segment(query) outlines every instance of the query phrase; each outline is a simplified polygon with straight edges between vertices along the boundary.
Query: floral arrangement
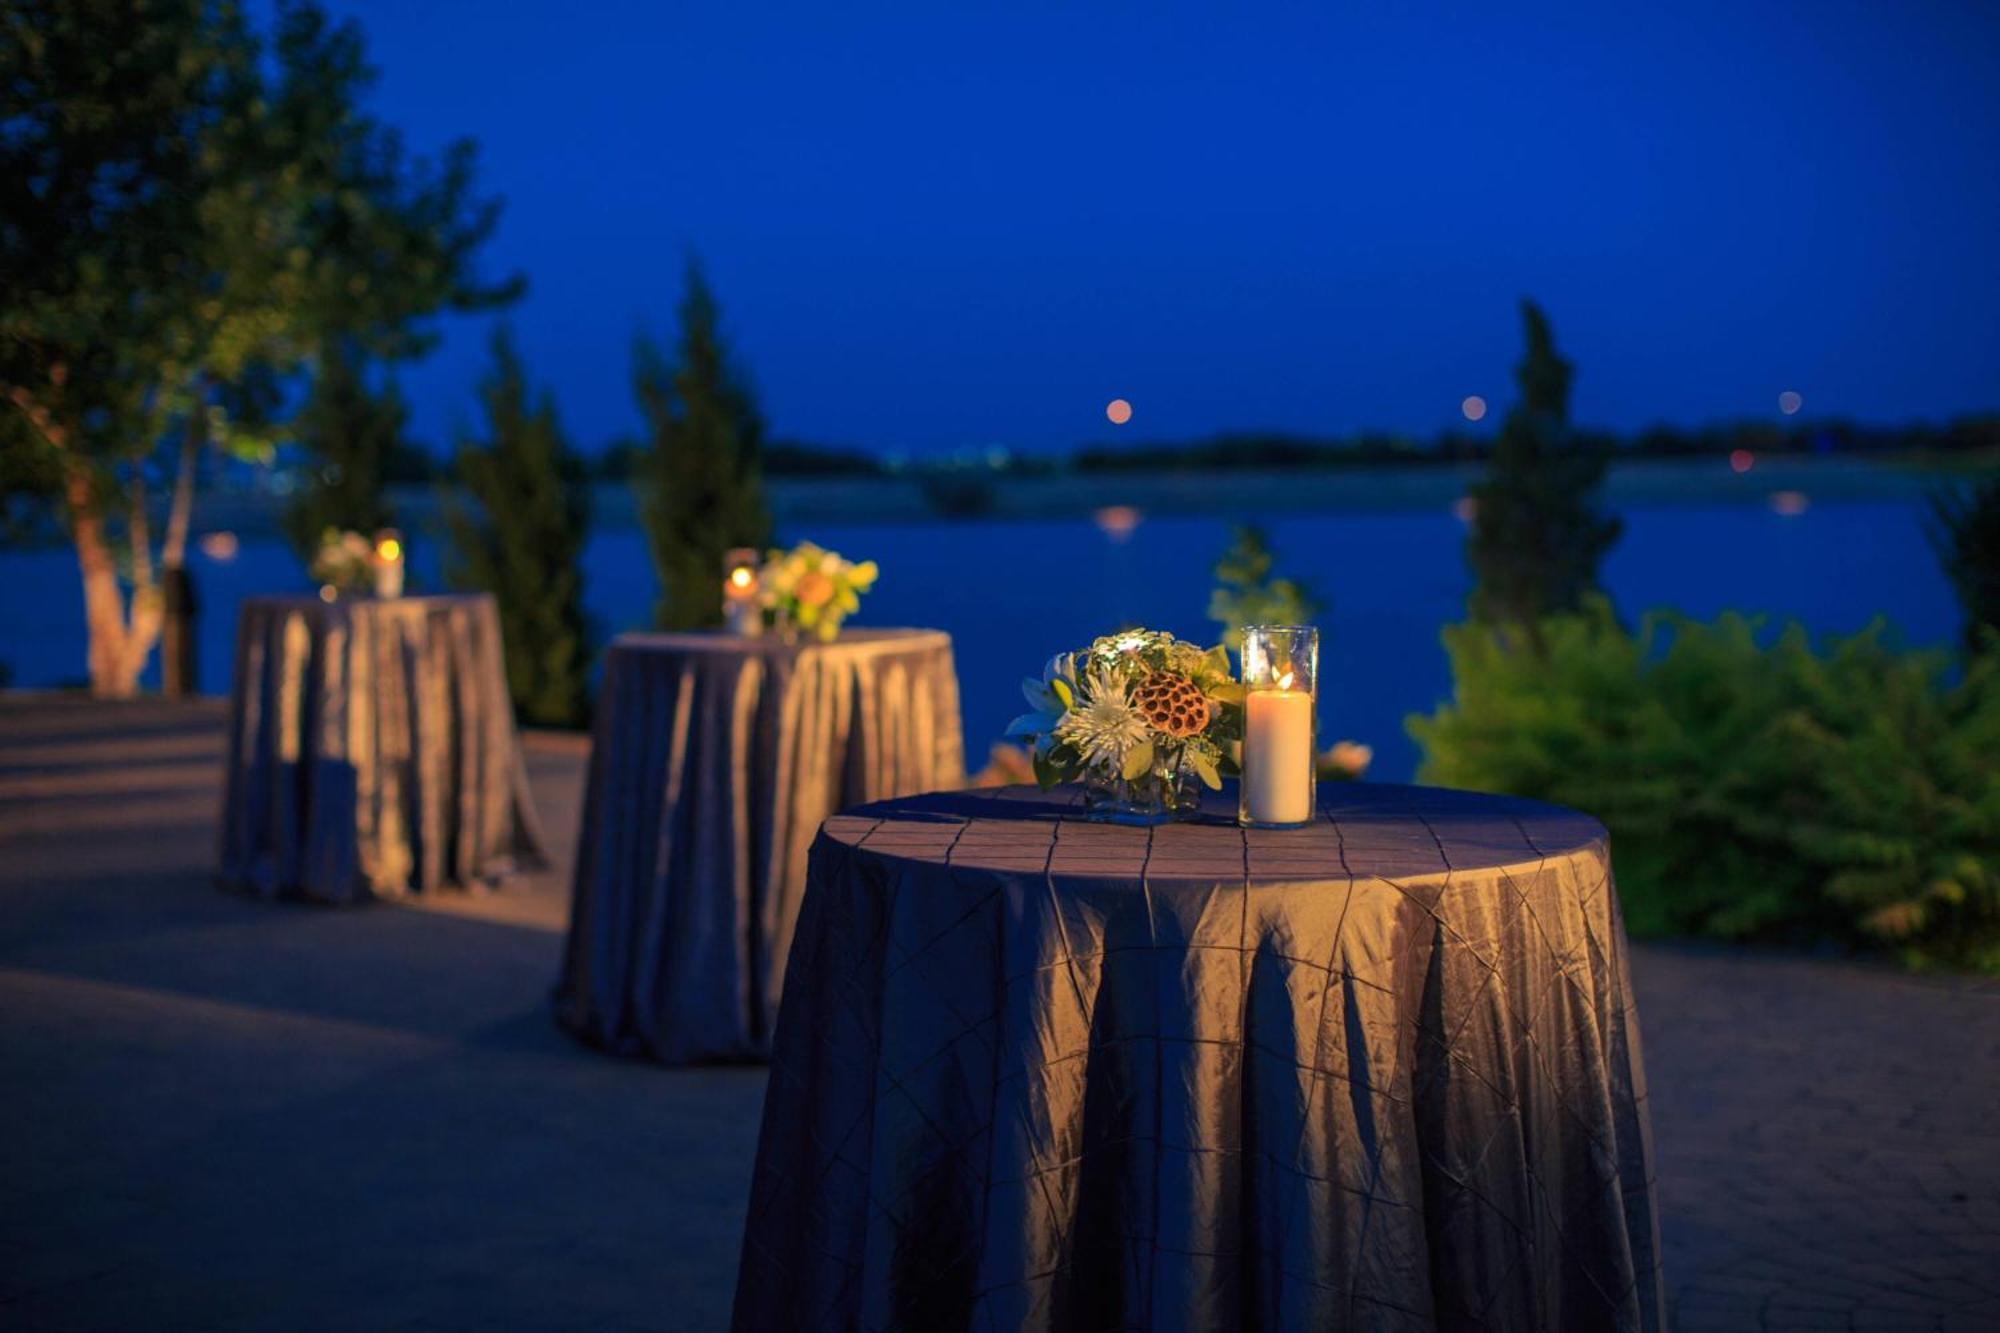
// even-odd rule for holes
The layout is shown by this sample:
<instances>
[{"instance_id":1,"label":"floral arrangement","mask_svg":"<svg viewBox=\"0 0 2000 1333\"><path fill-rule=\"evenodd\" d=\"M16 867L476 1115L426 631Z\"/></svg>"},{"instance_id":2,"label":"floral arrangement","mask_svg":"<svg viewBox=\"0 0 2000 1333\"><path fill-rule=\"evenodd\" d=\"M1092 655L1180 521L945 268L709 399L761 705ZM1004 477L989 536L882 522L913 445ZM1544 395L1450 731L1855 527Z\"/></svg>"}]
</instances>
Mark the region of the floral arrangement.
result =
<instances>
[{"instance_id":1,"label":"floral arrangement","mask_svg":"<svg viewBox=\"0 0 2000 1333\"><path fill-rule=\"evenodd\" d=\"M353 592L369 590L374 586L374 545L362 533L328 527L322 534L320 546L310 565L310 576L324 588Z\"/></svg>"},{"instance_id":2,"label":"floral arrangement","mask_svg":"<svg viewBox=\"0 0 2000 1333\"><path fill-rule=\"evenodd\" d=\"M788 551L771 550L758 575L759 599L780 634L789 637L805 632L829 642L836 638L843 620L858 609L860 596L870 590L880 573L874 561L851 562L810 542L803 542Z\"/></svg>"},{"instance_id":3,"label":"floral arrangement","mask_svg":"<svg viewBox=\"0 0 2000 1333\"><path fill-rule=\"evenodd\" d=\"M1090 807L1110 817L1149 821L1188 808L1194 803L1193 782L1217 790L1224 775L1236 772L1233 743L1241 737L1243 688L1233 677L1225 647L1204 650L1164 632L1136 629L1096 639L1087 649L1051 658L1039 679L1024 680L1022 689L1033 711L1014 720L1008 735L1034 738L1030 756L1037 782L1045 789L1064 781L1081 780L1086 784Z\"/></svg>"}]
</instances>

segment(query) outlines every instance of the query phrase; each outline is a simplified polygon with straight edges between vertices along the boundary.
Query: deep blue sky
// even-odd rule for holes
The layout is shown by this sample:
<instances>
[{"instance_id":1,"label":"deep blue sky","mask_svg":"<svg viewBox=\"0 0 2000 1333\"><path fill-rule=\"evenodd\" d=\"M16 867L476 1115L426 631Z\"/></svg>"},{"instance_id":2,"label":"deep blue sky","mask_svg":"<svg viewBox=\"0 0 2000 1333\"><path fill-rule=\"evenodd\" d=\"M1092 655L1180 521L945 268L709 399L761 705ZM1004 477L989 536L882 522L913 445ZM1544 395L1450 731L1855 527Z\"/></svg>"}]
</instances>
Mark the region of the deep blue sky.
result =
<instances>
[{"instance_id":1,"label":"deep blue sky","mask_svg":"<svg viewBox=\"0 0 2000 1333\"><path fill-rule=\"evenodd\" d=\"M637 326L670 333L684 254L701 254L776 434L917 453L996 443L1050 450L1085 440L1192 436L1227 428L1437 431L1472 392L1504 405L1517 346L1516 297L1538 296L1579 369L1576 414L1609 427L1775 415L1780 390L1803 393L1806 413L1886 421L2000 407L2000 6L1979 3L1574 5L1497 14L1492 6L802 5L330 0L363 23L381 78L374 106L422 149L468 133L481 143L484 183L507 200L490 262L526 272L532 291L510 316L533 372L553 387L572 436L592 451L633 425L627 349ZM419 433L439 445L472 413L486 330L467 322L405 379ZM1119 395L1135 404L1133 423L1114 430L1102 410Z\"/></svg>"}]
</instances>

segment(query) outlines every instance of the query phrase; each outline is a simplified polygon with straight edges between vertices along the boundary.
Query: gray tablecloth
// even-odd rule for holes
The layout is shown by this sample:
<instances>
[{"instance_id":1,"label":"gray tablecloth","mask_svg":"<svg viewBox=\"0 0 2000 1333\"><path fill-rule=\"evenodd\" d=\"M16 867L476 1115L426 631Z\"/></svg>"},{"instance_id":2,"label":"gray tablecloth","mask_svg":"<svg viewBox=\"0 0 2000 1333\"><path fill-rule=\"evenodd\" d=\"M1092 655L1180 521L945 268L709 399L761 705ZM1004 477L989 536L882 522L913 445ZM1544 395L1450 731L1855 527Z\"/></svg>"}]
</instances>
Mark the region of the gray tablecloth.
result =
<instances>
[{"instance_id":1,"label":"gray tablecloth","mask_svg":"<svg viewBox=\"0 0 2000 1333\"><path fill-rule=\"evenodd\" d=\"M505 679L496 606L487 595L370 599L254 598L239 613L220 851L221 878L227 885L269 896L298 896L339 903L493 881L523 862L541 862L541 838L521 761Z\"/></svg>"},{"instance_id":2,"label":"gray tablecloth","mask_svg":"<svg viewBox=\"0 0 2000 1333\"><path fill-rule=\"evenodd\" d=\"M1337 1329L1659 1330L1664 1325L1644 1076L1604 829L1586 816L1536 803L1396 785L1326 785L1318 823L1300 832L1238 830L1233 790L1208 800L1202 823L1147 830L1079 822L1073 793L1011 789L884 803L830 820L817 843L778 1028L734 1313L738 1330Z\"/></svg>"},{"instance_id":3,"label":"gray tablecloth","mask_svg":"<svg viewBox=\"0 0 2000 1333\"><path fill-rule=\"evenodd\" d=\"M607 654L576 864L571 931L554 1005L559 1022L593 1045L668 1062L761 1058L767 1051L812 838L829 814L859 802L959 785L965 778L957 682L949 637L936 631L854 630L833 643L796 645L703 634L621 636Z\"/></svg>"}]
</instances>

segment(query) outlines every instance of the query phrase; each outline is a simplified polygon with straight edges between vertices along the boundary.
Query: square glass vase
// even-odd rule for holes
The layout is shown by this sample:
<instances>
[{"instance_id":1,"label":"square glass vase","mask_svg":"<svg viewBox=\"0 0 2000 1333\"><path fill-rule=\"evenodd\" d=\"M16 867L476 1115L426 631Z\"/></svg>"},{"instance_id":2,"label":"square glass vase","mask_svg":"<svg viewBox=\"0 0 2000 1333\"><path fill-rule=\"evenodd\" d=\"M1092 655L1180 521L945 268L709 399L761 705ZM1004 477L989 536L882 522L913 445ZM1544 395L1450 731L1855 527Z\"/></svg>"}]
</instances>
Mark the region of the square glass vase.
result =
<instances>
[{"instance_id":1,"label":"square glass vase","mask_svg":"<svg viewBox=\"0 0 2000 1333\"><path fill-rule=\"evenodd\" d=\"M1088 821L1138 826L1154 826L1189 819L1197 812L1200 803L1199 784L1195 776L1182 765L1178 753L1135 779L1086 772L1082 782L1084 791L1083 816Z\"/></svg>"}]
</instances>

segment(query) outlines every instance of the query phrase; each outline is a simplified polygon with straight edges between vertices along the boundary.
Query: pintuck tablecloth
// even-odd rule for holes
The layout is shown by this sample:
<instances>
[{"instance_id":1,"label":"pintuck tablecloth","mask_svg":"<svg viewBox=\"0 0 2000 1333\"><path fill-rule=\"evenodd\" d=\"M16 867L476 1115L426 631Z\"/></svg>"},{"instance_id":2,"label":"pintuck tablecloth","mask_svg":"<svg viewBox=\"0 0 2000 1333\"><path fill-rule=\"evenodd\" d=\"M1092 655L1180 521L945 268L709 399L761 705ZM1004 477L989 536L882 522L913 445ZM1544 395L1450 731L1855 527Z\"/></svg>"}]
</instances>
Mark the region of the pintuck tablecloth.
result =
<instances>
[{"instance_id":1,"label":"pintuck tablecloth","mask_svg":"<svg viewBox=\"0 0 2000 1333\"><path fill-rule=\"evenodd\" d=\"M1330 1329L1660 1330L1664 1323L1644 1074L1604 829L1585 815L1530 802L1400 785L1323 786L1318 821L1305 831L1239 830L1233 790L1208 800L1201 822L1147 830L1081 822L1074 791L999 790L881 803L830 819L816 844L776 1039L734 1311L737 1330Z\"/></svg>"},{"instance_id":2,"label":"pintuck tablecloth","mask_svg":"<svg viewBox=\"0 0 2000 1333\"><path fill-rule=\"evenodd\" d=\"M766 1056L812 839L826 817L854 803L960 785L964 774L958 690L950 639L940 631L849 630L831 644L708 634L630 634L615 640L607 655L575 868L571 930L554 1006L558 1021L592 1045L673 1063Z\"/></svg>"},{"instance_id":3,"label":"pintuck tablecloth","mask_svg":"<svg viewBox=\"0 0 2000 1333\"><path fill-rule=\"evenodd\" d=\"M297 896L338 903L494 881L524 863L541 863L541 838L517 744L494 601L484 594L376 599L252 598L239 611L220 846L220 877L226 885L268 896Z\"/></svg>"}]
</instances>

